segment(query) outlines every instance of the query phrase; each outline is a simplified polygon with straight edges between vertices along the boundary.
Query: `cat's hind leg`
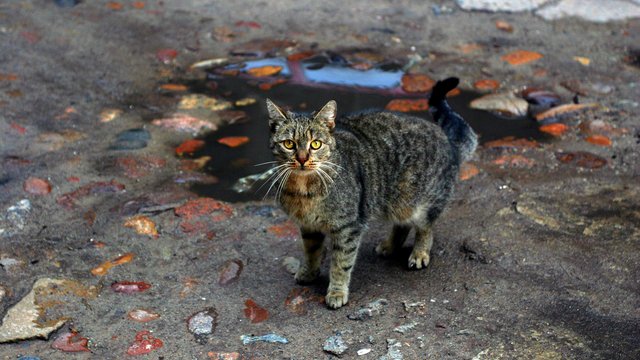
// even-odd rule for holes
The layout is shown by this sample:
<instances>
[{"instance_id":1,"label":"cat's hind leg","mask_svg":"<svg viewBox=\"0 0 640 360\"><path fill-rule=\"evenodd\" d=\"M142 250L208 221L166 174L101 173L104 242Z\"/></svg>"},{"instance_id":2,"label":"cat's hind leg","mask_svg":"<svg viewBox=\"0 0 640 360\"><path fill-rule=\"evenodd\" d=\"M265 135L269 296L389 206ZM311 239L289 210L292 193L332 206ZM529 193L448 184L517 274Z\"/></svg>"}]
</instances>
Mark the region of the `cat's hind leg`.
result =
<instances>
[{"instance_id":1,"label":"cat's hind leg","mask_svg":"<svg viewBox=\"0 0 640 360\"><path fill-rule=\"evenodd\" d=\"M397 249L401 248L406 240L409 233L412 227L405 225L394 225L390 236L386 239L379 243L375 250L377 254L384 257L392 255Z\"/></svg>"},{"instance_id":2,"label":"cat's hind leg","mask_svg":"<svg viewBox=\"0 0 640 360\"><path fill-rule=\"evenodd\" d=\"M305 231L303 228L302 233L304 252L304 262L302 263L295 276L296 283L303 284L312 282L318 277L322 260L324 247L324 241L325 235L320 232L315 232Z\"/></svg>"}]
</instances>

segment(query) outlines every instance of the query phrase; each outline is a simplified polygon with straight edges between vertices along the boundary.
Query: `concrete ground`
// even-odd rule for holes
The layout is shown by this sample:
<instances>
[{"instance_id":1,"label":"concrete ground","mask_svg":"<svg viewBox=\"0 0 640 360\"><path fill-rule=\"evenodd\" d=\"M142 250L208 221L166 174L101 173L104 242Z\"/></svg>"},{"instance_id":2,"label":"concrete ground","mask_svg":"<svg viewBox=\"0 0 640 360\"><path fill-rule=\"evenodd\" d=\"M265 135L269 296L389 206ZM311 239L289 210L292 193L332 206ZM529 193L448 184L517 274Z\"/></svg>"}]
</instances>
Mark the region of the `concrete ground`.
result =
<instances>
[{"instance_id":1,"label":"concrete ground","mask_svg":"<svg viewBox=\"0 0 640 360\"><path fill-rule=\"evenodd\" d=\"M611 6L588 11L576 1L539 1L523 12L494 12L489 1L297 1L293 2L133 1L83 1L72 7L73 1L25 0L0 3L0 317L0 359L119 359L135 356L163 359L331 359L413 359L640 359L640 153L640 25L637 1L613 0ZM295 285L291 271L301 254L299 233L272 201L226 203L202 195L202 186L216 186L211 164L222 160L215 149L192 156L177 154L176 147L195 136L153 124L153 119L170 118L193 88L181 89L180 84L204 84L206 73L189 65L211 58L244 59L229 53L256 52L287 55L307 50L345 52L355 48L389 59L412 61L409 71L434 77L460 76L462 89L478 91L485 79L497 80L500 92L517 92L533 87L550 91L563 103L598 104L586 109L566 112L560 119L562 135L529 142L509 140L482 145L457 188L456 197L437 225L431 263L425 271L406 270L409 247L392 259L379 259L372 249L388 234L386 224L374 223L361 247L348 305L334 312L321 303L328 280L326 263L321 281L307 288ZM223 112L196 113L215 129L199 133L208 146L221 137L240 105ZM536 59L519 65L508 55L520 49L537 53ZM288 343L254 341L242 335L271 335L283 337ZM245 127L262 126L260 118L248 118ZM613 14L596 20L584 13ZM209 96L225 97L210 87ZM236 163L221 166L234 172ZM42 335L17 335L13 331Z\"/></svg>"}]
</instances>

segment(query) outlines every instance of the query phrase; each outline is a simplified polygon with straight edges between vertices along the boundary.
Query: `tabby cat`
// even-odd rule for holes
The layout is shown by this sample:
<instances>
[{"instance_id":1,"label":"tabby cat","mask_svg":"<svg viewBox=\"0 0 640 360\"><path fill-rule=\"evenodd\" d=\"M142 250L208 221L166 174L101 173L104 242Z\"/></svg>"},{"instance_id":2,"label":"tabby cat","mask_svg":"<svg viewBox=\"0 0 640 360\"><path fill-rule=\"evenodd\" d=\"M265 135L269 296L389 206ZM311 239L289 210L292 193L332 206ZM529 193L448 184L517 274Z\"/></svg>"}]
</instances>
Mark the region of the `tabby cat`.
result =
<instances>
[{"instance_id":1,"label":"tabby cat","mask_svg":"<svg viewBox=\"0 0 640 360\"><path fill-rule=\"evenodd\" d=\"M336 310L348 302L350 278L363 233L372 219L381 217L394 223L393 229L389 237L376 247L377 253L386 257L402 246L412 228L416 230L415 244L408 260L408 267L419 269L428 266L433 239L432 227L451 196L458 174L460 164L471 156L477 146L477 136L467 123L450 108L446 100L446 93L457 86L458 79L450 78L436 83L429 101L431 111L438 124L417 117L391 112L372 112L336 119L336 101L330 101L319 111L310 115L283 110L267 99L271 136L270 147L278 163L273 177L278 199L286 212L301 228L304 250L304 259L294 279L301 284L311 282L319 275L326 234L331 240L330 282L326 298L327 306Z\"/></svg>"}]
</instances>

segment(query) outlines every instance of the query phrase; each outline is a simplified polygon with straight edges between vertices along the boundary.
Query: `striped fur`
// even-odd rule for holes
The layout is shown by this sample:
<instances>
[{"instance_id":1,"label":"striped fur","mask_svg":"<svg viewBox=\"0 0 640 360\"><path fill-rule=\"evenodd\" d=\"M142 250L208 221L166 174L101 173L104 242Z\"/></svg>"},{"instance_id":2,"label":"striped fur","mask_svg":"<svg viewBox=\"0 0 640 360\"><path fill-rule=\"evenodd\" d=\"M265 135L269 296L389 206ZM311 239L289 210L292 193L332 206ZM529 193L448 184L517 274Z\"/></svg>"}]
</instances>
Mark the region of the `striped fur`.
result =
<instances>
[{"instance_id":1,"label":"striped fur","mask_svg":"<svg viewBox=\"0 0 640 360\"><path fill-rule=\"evenodd\" d=\"M452 193L458 172L461 158L456 144L452 143L440 126L420 118L389 112L368 113L336 119L335 102L330 102L314 116L284 111L267 99L271 131L271 149L280 165L274 176L277 196L283 208L301 227L305 258L295 278L300 283L312 282L318 275L323 254L325 234L331 239L330 283L325 301L330 308L339 308L348 302L350 279L361 238L372 218L383 218L395 223L391 236L376 247L379 255L389 255L402 245L411 229L416 228L416 241L408 262L409 267L420 269L427 266L432 242L431 226L443 210ZM296 149L288 149L282 144L286 139L296 142ZM313 140L320 140L323 145L315 151L309 146ZM475 142L475 135L469 127L469 141ZM308 153L308 160L298 152ZM302 169L300 159L305 162Z\"/></svg>"}]
</instances>

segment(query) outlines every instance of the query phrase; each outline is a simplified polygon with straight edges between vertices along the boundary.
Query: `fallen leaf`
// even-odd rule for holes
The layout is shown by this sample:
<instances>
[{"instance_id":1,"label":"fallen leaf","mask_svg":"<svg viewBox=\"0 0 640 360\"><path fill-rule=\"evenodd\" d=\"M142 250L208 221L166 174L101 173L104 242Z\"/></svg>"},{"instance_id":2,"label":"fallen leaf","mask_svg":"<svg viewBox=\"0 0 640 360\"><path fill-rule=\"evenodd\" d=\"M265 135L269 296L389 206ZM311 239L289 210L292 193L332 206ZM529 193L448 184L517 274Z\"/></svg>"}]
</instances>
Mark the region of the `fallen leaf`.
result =
<instances>
[{"instance_id":1,"label":"fallen leaf","mask_svg":"<svg viewBox=\"0 0 640 360\"><path fill-rule=\"evenodd\" d=\"M50 193L52 189L51 184L47 180L39 178L34 177L30 177L24 182L23 187L26 192L35 195L46 195Z\"/></svg>"},{"instance_id":2,"label":"fallen leaf","mask_svg":"<svg viewBox=\"0 0 640 360\"><path fill-rule=\"evenodd\" d=\"M511 93L498 93L496 94L491 94L485 95L472 101L469 106L474 109L497 112L503 114L511 116L526 116L528 109L528 101L518 97Z\"/></svg>"},{"instance_id":3,"label":"fallen leaf","mask_svg":"<svg viewBox=\"0 0 640 360\"><path fill-rule=\"evenodd\" d=\"M282 71L282 66L267 65L265 66L253 68L246 70L246 73L252 76L257 77L264 77L276 75Z\"/></svg>"},{"instance_id":4,"label":"fallen leaf","mask_svg":"<svg viewBox=\"0 0 640 360\"><path fill-rule=\"evenodd\" d=\"M579 126L580 132L586 135L597 135L618 136L623 134L628 131L625 129L621 129L613 127L612 125L602 120L596 119L598 120L587 120L580 123Z\"/></svg>"},{"instance_id":5,"label":"fallen leaf","mask_svg":"<svg viewBox=\"0 0 640 360\"><path fill-rule=\"evenodd\" d=\"M192 154L200 149L205 145L205 141L197 139L189 139L191 140L187 140L178 146L175 151L178 156L182 156L185 154L193 155Z\"/></svg>"},{"instance_id":6,"label":"fallen leaf","mask_svg":"<svg viewBox=\"0 0 640 360\"><path fill-rule=\"evenodd\" d=\"M404 74L401 81L403 90L410 93L425 93L431 90L435 84L437 82L431 78L427 75L423 74Z\"/></svg>"},{"instance_id":7,"label":"fallen leaf","mask_svg":"<svg viewBox=\"0 0 640 360\"><path fill-rule=\"evenodd\" d=\"M52 348L66 352L89 352L88 345L88 338L82 337L75 331L71 331L62 334L57 337L54 341L51 346Z\"/></svg>"},{"instance_id":8,"label":"fallen leaf","mask_svg":"<svg viewBox=\"0 0 640 360\"><path fill-rule=\"evenodd\" d=\"M113 1L111 1L106 4L106 5L108 9L119 11L117 10L122 10L123 6L121 3Z\"/></svg>"},{"instance_id":9,"label":"fallen leaf","mask_svg":"<svg viewBox=\"0 0 640 360\"><path fill-rule=\"evenodd\" d=\"M0 73L0 81L16 81L18 78L19 77L15 74L9 73Z\"/></svg>"},{"instance_id":10,"label":"fallen leaf","mask_svg":"<svg viewBox=\"0 0 640 360\"><path fill-rule=\"evenodd\" d=\"M160 89L167 91L176 92L184 92L188 90L188 88L186 85L180 84L166 83L168 84L164 84L160 85Z\"/></svg>"},{"instance_id":11,"label":"fallen leaf","mask_svg":"<svg viewBox=\"0 0 640 360\"><path fill-rule=\"evenodd\" d=\"M182 97L177 107L182 110L203 109L214 111L219 111L226 110L234 105L230 102L225 100L219 99L214 98L199 94L191 94Z\"/></svg>"},{"instance_id":12,"label":"fallen leaf","mask_svg":"<svg viewBox=\"0 0 640 360\"><path fill-rule=\"evenodd\" d=\"M471 163L466 162L461 165L460 170L459 177L460 181L465 181L470 179L474 177L479 174L480 170L479 171L478 167Z\"/></svg>"},{"instance_id":13,"label":"fallen leaf","mask_svg":"<svg viewBox=\"0 0 640 360\"><path fill-rule=\"evenodd\" d=\"M264 321L268 319L269 315L268 311L255 303L252 299L245 300L245 307L244 311L245 317L249 319L253 323L259 323Z\"/></svg>"},{"instance_id":14,"label":"fallen leaf","mask_svg":"<svg viewBox=\"0 0 640 360\"><path fill-rule=\"evenodd\" d=\"M145 7L145 2L141 1L135 1L132 3L132 7L134 7L136 9L144 9Z\"/></svg>"},{"instance_id":15,"label":"fallen leaf","mask_svg":"<svg viewBox=\"0 0 640 360\"><path fill-rule=\"evenodd\" d=\"M568 126L564 124L560 123L551 123L553 124L548 124L540 126L539 129L542 132L558 137L562 136L568 130Z\"/></svg>"},{"instance_id":16,"label":"fallen leaf","mask_svg":"<svg viewBox=\"0 0 640 360\"><path fill-rule=\"evenodd\" d=\"M594 154L586 152L556 152L555 154L557 159L561 162L565 164L572 164L580 167L592 169L597 169L602 167L607 164L607 160Z\"/></svg>"},{"instance_id":17,"label":"fallen leaf","mask_svg":"<svg viewBox=\"0 0 640 360\"><path fill-rule=\"evenodd\" d=\"M147 354L151 352L156 349L163 347L163 342L159 339L152 336L150 331L144 330L139 332L135 335L135 339L133 344L128 348L126 353L129 355L140 355Z\"/></svg>"},{"instance_id":18,"label":"fallen leaf","mask_svg":"<svg viewBox=\"0 0 640 360\"><path fill-rule=\"evenodd\" d=\"M574 112L592 108L598 107L599 105L595 103L588 103L584 104L566 104L555 107L541 113L535 115L535 119L540 122L541 121L548 121L552 119L560 118Z\"/></svg>"},{"instance_id":19,"label":"fallen leaf","mask_svg":"<svg viewBox=\"0 0 640 360\"><path fill-rule=\"evenodd\" d=\"M152 321L157 319L160 318L160 315L154 312L143 309L136 309L129 311L127 315L130 319L137 322L144 323Z\"/></svg>"},{"instance_id":20,"label":"fallen leaf","mask_svg":"<svg viewBox=\"0 0 640 360\"><path fill-rule=\"evenodd\" d=\"M539 53L525 50L516 50L501 57L501 60L505 61L514 66L526 64L531 62L536 61L543 57L543 55Z\"/></svg>"},{"instance_id":21,"label":"fallen leaf","mask_svg":"<svg viewBox=\"0 0 640 360\"><path fill-rule=\"evenodd\" d=\"M225 137L217 140L218 143L225 145L229 147L234 148L240 146L249 142L249 138L245 136L232 136L230 137Z\"/></svg>"},{"instance_id":22,"label":"fallen leaf","mask_svg":"<svg viewBox=\"0 0 640 360\"><path fill-rule=\"evenodd\" d=\"M235 260L230 260L225 263L220 271L218 283L223 286L228 284L238 279L243 269L243 265L242 261L238 259L233 259Z\"/></svg>"},{"instance_id":23,"label":"fallen leaf","mask_svg":"<svg viewBox=\"0 0 640 360\"><path fill-rule=\"evenodd\" d=\"M155 223L149 218L143 215L139 215L128 219L124 224L124 226L129 228L133 228L138 234L145 235L156 238L159 236Z\"/></svg>"},{"instance_id":24,"label":"fallen leaf","mask_svg":"<svg viewBox=\"0 0 640 360\"><path fill-rule=\"evenodd\" d=\"M113 180L109 182L92 182L83 186L72 192L63 194L56 199L57 203L65 207L70 209L76 206L76 201L85 196L106 193L119 193L125 191L125 185Z\"/></svg>"},{"instance_id":25,"label":"fallen leaf","mask_svg":"<svg viewBox=\"0 0 640 360\"><path fill-rule=\"evenodd\" d=\"M490 79L481 79L483 80L479 80L474 83L474 87L479 90L494 90L500 87L500 83L496 80Z\"/></svg>"},{"instance_id":26,"label":"fallen leaf","mask_svg":"<svg viewBox=\"0 0 640 360\"><path fill-rule=\"evenodd\" d=\"M427 99L393 99L385 106L385 110L391 111L406 112L412 112L425 111L429 108Z\"/></svg>"},{"instance_id":27,"label":"fallen leaf","mask_svg":"<svg viewBox=\"0 0 640 360\"><path fill-rule=\"evenodd\" d=\"M593 135L586 137L584 140L592 144L600 146L604 146L606 147L611 146L612 142L607 136L601 135Z\"/></svg>"},{"instance_id":28,"label":"fallen leaf","mask_svg":"<svg viewBox=\"0 0 640 360\"><path fill-rule=\"evenodd\" d=\"M103 263L97 267L91 270L91 273L96 276L102 276L106 274L112 267L124 264L132 261L134 257L134 253L127 253L111 261L107 261Z\"/></svg>"},{"instance_id":29,"label":"fallen leaf","mask_svg":"<svg viewBox=\"0 0 640 360\"><path fill-rule=\"evenodd\" d=\"M512 25L509 23L503 20L496 20L495 23L496 28L502 31L512 33L514 29Z\"/></svg>"},{"instance_id":30,"label":"fallen leaf","mask_svg":"<svg viewBox=\"0 0 640 360\"><path fill-rule=\"evenodd\" d=\"M572 58L584 66L589 66L591 61L589 58L576 56Z\"/></svg>"},{"instance_id":31,"label":"fallen leaf","mask_svg":"<svg viewBox=\"0 0 640 360\"><path fill-rule=\"evenodd\" d=\"M123 281L119 282L115 282L110 286L114 292L128 294L143 292L151 288L151 284L144 282L138 282Z\"/></svg>"},{"instance_id":32,"label":"fallen leaf","mask_svg":"<svg viewBox=\"0 0 640 360\"><path fill-rule=\"evenodd\" d=\"M237 352L231 352L233 353L225 352L217 352L209 351L207 354L208 357L213 360L240 360L240 354Z\"/></svg>"}]
</instances>

